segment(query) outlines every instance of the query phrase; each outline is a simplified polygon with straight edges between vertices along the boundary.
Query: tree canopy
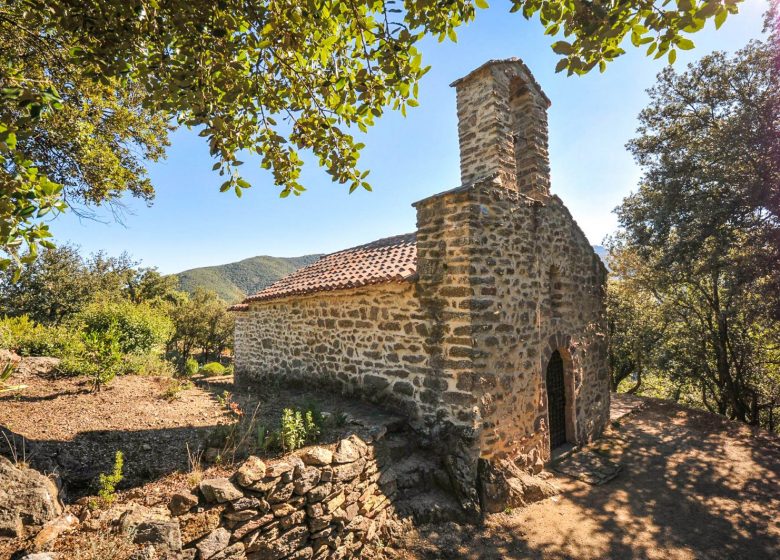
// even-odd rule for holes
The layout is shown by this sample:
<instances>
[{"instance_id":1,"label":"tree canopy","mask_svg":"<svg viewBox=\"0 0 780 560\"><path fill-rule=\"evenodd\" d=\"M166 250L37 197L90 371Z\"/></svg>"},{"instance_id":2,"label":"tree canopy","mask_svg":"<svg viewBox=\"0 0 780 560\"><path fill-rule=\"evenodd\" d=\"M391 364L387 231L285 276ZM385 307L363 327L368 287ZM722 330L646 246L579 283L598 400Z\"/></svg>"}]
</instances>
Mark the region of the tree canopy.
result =
<instances>
[{"instance_id":1,"label":"tree canopy","mask_svg":"<svg viewBox=\"0 0 780 560\"><path fill-rule=\"evenodd\" d=\"M40 219L49 213L62 211L73 196L95 204L111 200L125 189L145 198L152 194L139 156L155 160L166 144L166 121L197 128L207 140L225 191L232 190L239 196L250 184L239 173L241 151L259 154L263 167L270 169L283 197L302 193L300 151L311 151L334 180L350 189L371 188L358 162L362 144L353 137L355 130L365 131L388 108L402 111L417 105L418 82L428 70L416 45L427 35L456 41L456 28L474 19L477 8L487 8L486 0L219 0L8 0L0 6L0 37L4 45L0 58L0 248L17 260L27 244L28 260L34 259L39 242L47 246L50 233ZM667 56L673 61L678 49L693 48L689 35L703 28L709 18L719 27L741 0L677 0L660 4L652 0L595 3L564 0L510 0L511 11L540 21L549 36L563 35L551 45L562 57L556 69L582 75L622 55L626 41L656 57Z\"/></svg>"},{"instance_id":2,"label":"tree canopy","mask_svg":"<svg viewBox=\"0 0 780 560\"><path fill-rule=\"evenodd\" d=\"M626 198L617 211L621 228L611 245L614 280L610 288L612 322L620 326L620 335L613 338L613 353L623 358L613 364L613 381L627 377L619 368L627 363L635 382L649 368L667 385L662 394L743 421L776 429L775 411L780 405L780 271L777 265L780 254L780 98L780 83L773 44L754 41L731 58L720 52L708 56L679 73L667 68L650 91L650 104L640 115L639 136L628 145L644 171L639 191Z\"/></svg>"}]
</instances>

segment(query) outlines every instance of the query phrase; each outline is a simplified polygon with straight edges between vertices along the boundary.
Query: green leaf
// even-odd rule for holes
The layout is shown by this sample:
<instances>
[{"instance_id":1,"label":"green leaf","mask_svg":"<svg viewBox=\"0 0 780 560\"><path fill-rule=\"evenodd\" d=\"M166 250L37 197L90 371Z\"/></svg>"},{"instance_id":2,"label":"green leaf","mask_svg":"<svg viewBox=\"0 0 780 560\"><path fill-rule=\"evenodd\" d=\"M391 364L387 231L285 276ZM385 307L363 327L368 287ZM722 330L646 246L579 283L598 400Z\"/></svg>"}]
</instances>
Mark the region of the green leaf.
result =
<instances>
[{"instance_id":1,"label":"green leaf","mask_svg":"<svg viewBox=\"0 0 780 560\"><path fill-rule=\"evenodd\" d=\"M477 7L481 9L485 9L489 8L489 6L486 0L475 0L475 3Z\"/></svg>"},{"instance_id":2,"label":"green leaf","mask_svg":"<svg viewBox=\"0 0 780 560\"><path fill-rule=\"evenodd\" d=\"M721 8L717 13L715 17L715 25L716 29L720 29L720 28L727 18L728 12L725 8Z\"/></svg>"},{"instance_id":3,"label":"green leaf","mask_svg":"<svg viewBox=\"0 0 780 560\"><path fill-rule=\"evenodd\" d=\"M669 64L673 64L676 60L676 49L671 49L669 52L668 56L668 60Z\"/></svg>"},{"instance_id":4,"label":"green leaf","mask_svg":"<svg viewBox=\"0 0 780 560\"><path fill-rule=\"evenodd\" d=\"M563 55L568 55L573 52L573 48L571 44L565 41L558 41L552 44L552 48L555 53Z\"/></svg>"},{"instance_id":5,"label":"green leaf","mask_svg":"<svg viewBox=\"0 0 780 560\"><path fill-rule=\"evenodd\" d=\"M676 42L677 47L683 50L690 50L694 48L694 43L690 40L686 38L681 38Z\"/></svg>"}]
</instances>

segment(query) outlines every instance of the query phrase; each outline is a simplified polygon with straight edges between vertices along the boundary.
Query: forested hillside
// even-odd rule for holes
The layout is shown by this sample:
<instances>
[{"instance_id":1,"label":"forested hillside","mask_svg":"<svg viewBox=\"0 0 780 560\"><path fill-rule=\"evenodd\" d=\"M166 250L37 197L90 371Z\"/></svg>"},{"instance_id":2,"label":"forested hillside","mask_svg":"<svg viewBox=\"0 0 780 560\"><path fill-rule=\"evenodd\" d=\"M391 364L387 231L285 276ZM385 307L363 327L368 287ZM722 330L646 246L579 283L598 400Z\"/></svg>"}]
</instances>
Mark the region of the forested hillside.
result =
<instances>
[{"instance_id":1,"label":"forested hillside","mask_svg":"<svg viewBox=\"0 0 780 560\"><path fill-rule=\"evenodd\" d=\"M315 261L320 255L304 255L306 256L288 258L267 256L256 256L236 262L221 265L189 269L177 274L179 281L180 289L192 293L199 287L216 292L218 296L228 302L235 302L269 285L280 278L294 271Z\"/></svg>"}]
</instances>

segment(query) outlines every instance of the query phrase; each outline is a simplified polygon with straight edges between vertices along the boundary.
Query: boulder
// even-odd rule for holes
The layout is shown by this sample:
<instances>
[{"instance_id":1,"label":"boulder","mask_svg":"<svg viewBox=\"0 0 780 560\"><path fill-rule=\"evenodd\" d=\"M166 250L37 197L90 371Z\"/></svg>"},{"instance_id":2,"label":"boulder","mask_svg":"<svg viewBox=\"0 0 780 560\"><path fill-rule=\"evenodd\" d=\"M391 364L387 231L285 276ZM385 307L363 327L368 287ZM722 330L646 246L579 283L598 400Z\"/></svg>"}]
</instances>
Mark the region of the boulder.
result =
<instances>
[{"instance_id":1,"label":"boulder","mask_svg":"<svg viewBox=\"0 0 780 560\"><path fill-rule=\"evenodd\" d=\"M207 502L212 503L222 503L243 498L243 493L226 478L214 478L212 479L206 479L201 482L199 486L200 490L203 494Z\"/></svg>"},{"instance_id":2,"label":"boulder","mask_svg":"<svg viewBox=\"0 0 780 560\"><path fill-rule=\"evenodd\" d=\"M34 469L17 466L5 457L0 456L0 522L0 536L17 537L22 536L22 526L41 526L62 514L62 508L59 501L57 487L51 480Z\"/></svg>"}]
</instances>

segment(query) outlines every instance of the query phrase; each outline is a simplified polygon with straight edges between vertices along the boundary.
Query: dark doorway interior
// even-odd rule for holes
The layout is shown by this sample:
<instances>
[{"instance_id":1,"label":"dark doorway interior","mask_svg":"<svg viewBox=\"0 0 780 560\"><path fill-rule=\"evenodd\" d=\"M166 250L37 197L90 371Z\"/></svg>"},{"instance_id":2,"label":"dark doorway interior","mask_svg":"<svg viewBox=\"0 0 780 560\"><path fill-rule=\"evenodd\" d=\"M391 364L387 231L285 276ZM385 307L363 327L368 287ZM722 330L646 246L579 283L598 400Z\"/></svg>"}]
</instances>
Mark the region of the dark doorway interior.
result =
<instances>
[{"instance_id":1,"label":"dark doorway interior","mask_svg":"<svg viewBox=\"0 0 780 560\"><path fill-rule=\"evenodd\" d=\"M566 402L564 382L563 361L559 351L554 351L547 366L546 375L549 426L550 432L550 448L554 449L562 444L566 443L566 421L565 414Z\"/></svg>"}]
</instances>

